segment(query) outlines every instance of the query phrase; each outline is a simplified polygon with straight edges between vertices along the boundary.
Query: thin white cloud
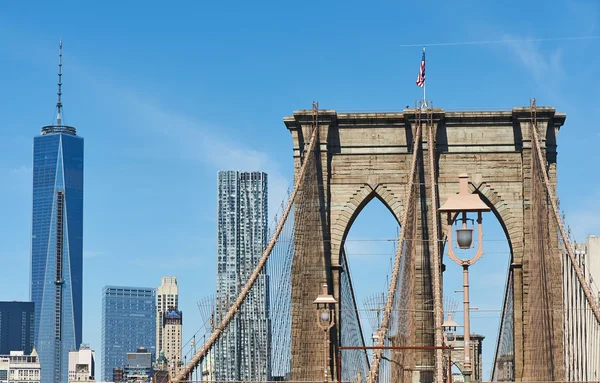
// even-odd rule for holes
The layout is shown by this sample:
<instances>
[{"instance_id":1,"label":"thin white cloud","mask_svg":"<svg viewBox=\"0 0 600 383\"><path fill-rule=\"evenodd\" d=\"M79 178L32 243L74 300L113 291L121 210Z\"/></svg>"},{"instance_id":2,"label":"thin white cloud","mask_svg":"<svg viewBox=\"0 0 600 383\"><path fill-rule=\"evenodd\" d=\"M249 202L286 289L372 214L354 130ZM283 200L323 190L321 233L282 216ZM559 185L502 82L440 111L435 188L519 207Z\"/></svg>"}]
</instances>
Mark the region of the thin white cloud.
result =
<instances>
[{"instance_id":1,"label":"thin white cloud","mask_svg":"<svg viewBox=\"0 0 600 383\"><path fill-rule=\"evenodd\" d=\"M560 94L558 90L560 83L565 76L565 71L563 65L563 59L562 48L558 47L553 49L543 50L538 42L528 41L514 42L507 44L518 62L529 74L534 81L537 87L547 94L548 98L557 99ZM507 40L527 40L519 36L507 34L503 37Z\"/></svg>"},{"instance_id":2,"label":"thin white cloud","mask_svg":"<svg viewBox=\"0 0 600 383\"><path fill-rule=\"evenodd\" d=\"M267 153L256 150L237 139L233 138L222 127L205 123L178 111L169 110L160 106L157 102L143 97L138 93L128 90L120 90L111 94L119 94L118 104L130 114L129 119L138 121L137 126L143 126L145 134L152 133L165 142L169 142L176 147L176 152L185 158L203 163L217 170L265 171L268 175L270 217L276 213L282 200L286 197L291 181L284 176L279 163Z\"/></svg>"}]
</instances>

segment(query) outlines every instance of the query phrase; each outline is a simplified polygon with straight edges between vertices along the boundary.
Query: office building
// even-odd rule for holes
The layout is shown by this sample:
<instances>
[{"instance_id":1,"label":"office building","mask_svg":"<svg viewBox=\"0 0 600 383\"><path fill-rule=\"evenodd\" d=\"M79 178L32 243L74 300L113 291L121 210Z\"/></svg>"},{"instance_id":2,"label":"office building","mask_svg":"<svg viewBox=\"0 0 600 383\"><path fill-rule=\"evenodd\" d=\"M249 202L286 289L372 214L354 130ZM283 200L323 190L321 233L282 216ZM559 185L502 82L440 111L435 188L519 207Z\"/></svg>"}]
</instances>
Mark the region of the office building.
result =
<instances>
[{"instance_id":1,"label":"office building","mask_svg":"<svg viewBox=\"0 0 600 383\"><path fill-rule=\"evenodd\" d=\"M102 380L107 381L112 376L113 368L124 366L127 361L127 352L134 352L141 346L149 345L147 351L154 356L156 343L155 334L155 317L156 313L155 304L155 288L145 288L114 286L104 286L102 294L102 323L101 342L102 364Z\"/></svg>"},{"instance_id":2,"label":"office building","mask_svg":"<svg viewBox=\"0 0 600 383\"><path fill-rule=\"evenodd\" d=\"M12 351L23 351L26 355L30 354L33 348L34 336L34 306L33 302L0 302L0 355L7 355Z\"/></svg>"},{"instance_id":3,"label":"office building","mask_svg":"<svg viewBox=\"0 0 600 383\"><path fill-rule=\"evenodd\" d=\"M124 369L124 380L128 382L149 382L153 375L152 362L154 359L152 353L143 347L141 347L134 352L128 352L126 355L126 363Z\"/></svg>"},{"instance_id":4,"label":"office building","mask_svg":"<svg viewBox=\"0 0 600 383\"><path fill-rule=\"evenodd\" d=\"M69 383L76 382L95 382L95 352L86 345L82 345L78 351L69 351Z\"/></svg>"},{"instance_id":5,"label":"office building","mask_svg":"<svg viewBox=\"0 0 600 383\"><path fill-rule=\"evenodd\" d=\"M173 310L161 314L163 321L162 325L163 341L163 346L164 356L167 361L169 372L174 376L175 371L177 371L182 362L181 356L182 346L182 312Z\"/></svg>"},{"instance_id":6,"label":"office building","mask_svg":"<svg viewBox=\"0 0 600 383\"><path fill-rule=\"evenodd\" d=\"M217 242L217 286L216 323L220 321L236 298L255 267L266 245L267 239L268 206L267 201L267 174L259 172L220 171L218 175ZM248 296L241 310L225 331L216 345L214 370L215 380L252 381L264 381L270 379L270 344L268 284L267 273L263 271Z\"/></svg>"},{"instance_id":7,"label":"office building","mask_svg":"<svg viewBox=\"0 0 600 383\"><path fill-rule=\"evenodd\" d=\"M565 373L568 381L600 381L600 337L594 336L593 331L596 321L590 309L585 295L565 250L562 252L563 260L562 264L564 319L564 337L565 353L574 357L568 358L565 368ZM587 284L596 302L600 303L599 287L600 283L600 237L590 235L585 243L577 243L573 244L575 260L582 272ZM571 361L580 361L576 365Z\"/></svg>"},{"instance_id":8,"label":"office building","mask_svg":"<svg viewBox=\"0 0 600 383\"><path fill-rule=\"evenodd\" d=\"M12 351L7 355L0 355L0 383L16 383L20 382L35 383L39 383L42 381L40 377L40 365L38 355L34 347L30 355L25 354L23 351Z\"/></svg>"},{"instance_id":9,"label":"office building","mask_svg":"<svg viewBox=\"0 0 600 383\"><path fill-rule=\"evenodd\" d=\"M31 259L30 288L31 300L35 305L35 336L34 341L40 360L42 375L41 379L46 383L66 382L68 378L68 352L77 348L82 339L82 292L83 190L84 142L82 137L77 136L75 127L64 125L62 118L61 86L62 56L62 43L61 43L59 64L58 98L56 120L53 125L45 126L41 129L41 135L34 138L33 157L33 201L31 243Z\"/></svg>"},{"instance_id":10,"label":"office building","mask_svg":"<svg viewBox=\"0 0 600 383\"><path fill-rule=\"evenodd\" d=\"M156 355L158 356L160 350L163 350L162 340L163 341L163 314L171 310L178 311L178 286L176 277L172 276L167 277L163 277L161 281L161 286L157 287L156 300ZM181 359L180 355L179 359Z\"/></svg>"}]
</instances>

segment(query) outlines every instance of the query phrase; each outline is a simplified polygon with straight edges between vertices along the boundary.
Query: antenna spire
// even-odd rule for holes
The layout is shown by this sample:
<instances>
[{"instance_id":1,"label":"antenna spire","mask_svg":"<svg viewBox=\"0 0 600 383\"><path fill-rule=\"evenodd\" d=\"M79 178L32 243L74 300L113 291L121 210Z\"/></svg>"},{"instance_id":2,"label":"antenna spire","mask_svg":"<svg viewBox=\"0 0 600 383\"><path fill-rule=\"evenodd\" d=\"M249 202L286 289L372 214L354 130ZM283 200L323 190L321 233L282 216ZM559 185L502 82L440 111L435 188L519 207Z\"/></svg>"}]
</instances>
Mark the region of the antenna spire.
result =
<instances>
[{"instance_id":1,"label":"antenna spire","mask_svg":"<svg viewBox=\"0 0 600 383\"><path fill-rule=\"evenodd\" d=\"M61 115L62 109L62 104L61 100L62 92L61 88L62 84L62 38L60 39L59 48L59 54L58 77L58 98L56 106L57 108L57 125L60 126L62 125L62 119Z\"/></svg>"}]
</instances>

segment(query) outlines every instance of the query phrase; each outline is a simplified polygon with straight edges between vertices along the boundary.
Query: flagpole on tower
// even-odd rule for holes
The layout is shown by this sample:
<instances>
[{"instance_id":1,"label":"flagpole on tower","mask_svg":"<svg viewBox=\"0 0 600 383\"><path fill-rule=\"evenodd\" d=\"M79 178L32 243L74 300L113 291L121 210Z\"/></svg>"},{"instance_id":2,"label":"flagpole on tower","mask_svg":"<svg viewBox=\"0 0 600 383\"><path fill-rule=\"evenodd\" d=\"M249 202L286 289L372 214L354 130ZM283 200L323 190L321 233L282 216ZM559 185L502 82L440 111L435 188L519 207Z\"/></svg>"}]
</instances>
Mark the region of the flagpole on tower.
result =
<instances>
[{"instance_id":1,"label":"flagpole on tower","mask_svg":"<svg viewBox=\"0 0 600 383\"><path fill-rule=\"evenodd\" d=\"M427 107L426 90L426 80L424 75L423 77L423 102L425 106L426 107ZM425 47L423 47L423 63L425 60ZM425 66L425 64L422 65ZM424 69L423 72L425 72Z\"/></svg>"},{"instance_id":2,"label":"flagpole on tower","mask_svg":"<svg viewBox=\"0 0 600 383\"><path fill-rule=\"evenodd\" d=\"M423 47L422 57L419 69L419 73L417 78L416 85L423 88L423 99L421 103L421 109L426 108L428 107L426 99L426 85L425 64L425 47Z\"/></svg>"}]
</instances>

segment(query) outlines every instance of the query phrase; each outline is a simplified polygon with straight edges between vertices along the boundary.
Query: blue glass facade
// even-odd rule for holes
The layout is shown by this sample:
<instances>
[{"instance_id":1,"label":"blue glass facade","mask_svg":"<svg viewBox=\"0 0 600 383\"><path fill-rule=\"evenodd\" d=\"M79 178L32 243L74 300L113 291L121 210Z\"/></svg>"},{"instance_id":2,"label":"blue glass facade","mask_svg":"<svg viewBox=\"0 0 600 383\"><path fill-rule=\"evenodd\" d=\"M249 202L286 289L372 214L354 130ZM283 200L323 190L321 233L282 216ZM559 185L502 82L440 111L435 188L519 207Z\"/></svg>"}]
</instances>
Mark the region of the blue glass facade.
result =
<instances>
[{"instance_id":1,"label":"blue glass facade","mask_svg":"<svg viewBox=\"0 0 600 383\"><path fill-rule=\"evenodd\" d=\"M34 138L33 169L33 199L30 289L31 299L35 305L35 332L34 343L38 352L41 366L41 382L63 382L68 380L68 351L77 349L82 340L82 281L83 215L83 157L84 145L83 138L76 135L74 128L62 126L43 127L41 135Z\"/></svg>"},{"instance_id":2,"label":"blue glass facade","mask_svg":"<svg viewBox=\"0 0 600 383\"><path fill-rule=\"evenodd\" d=\"M0 355L9 355L10 351L22 351L27 355L31 354L34 338L34 306L33 302L0 302Z\"/></svg>"},{"instance_id":3,"label":"blue glass facade","mask_svg":"<svg viewBox=\"0 0 600 383\"><path fill-rule=\"evenodd\" d=\"M113 286L104 286L102 294L102 332L101 336L102 370L102 381L111 381L114 367L123 367L127 365L127 353L135 352L139 347L145 347L152 355L152 361L155 357L156 333L156 308L155 303L156 293L154 288L144 288Z\"/></svg>"}]
</instances>

